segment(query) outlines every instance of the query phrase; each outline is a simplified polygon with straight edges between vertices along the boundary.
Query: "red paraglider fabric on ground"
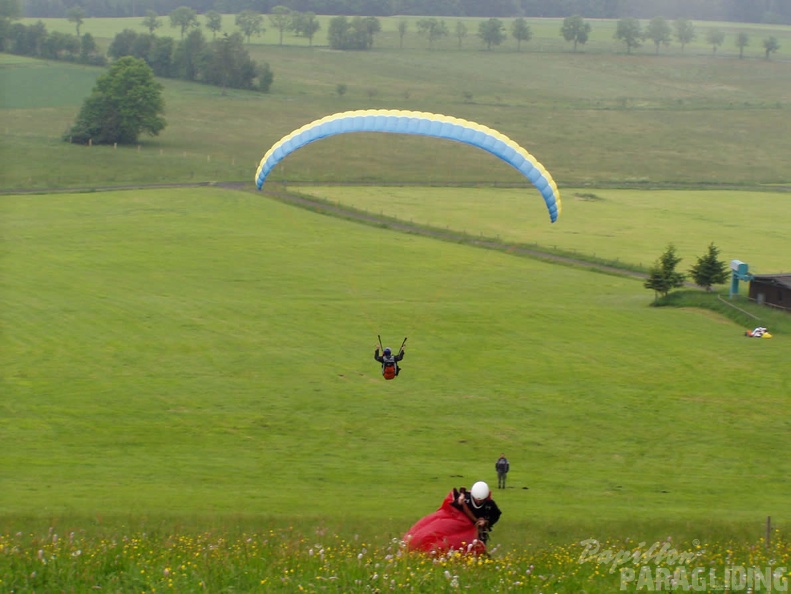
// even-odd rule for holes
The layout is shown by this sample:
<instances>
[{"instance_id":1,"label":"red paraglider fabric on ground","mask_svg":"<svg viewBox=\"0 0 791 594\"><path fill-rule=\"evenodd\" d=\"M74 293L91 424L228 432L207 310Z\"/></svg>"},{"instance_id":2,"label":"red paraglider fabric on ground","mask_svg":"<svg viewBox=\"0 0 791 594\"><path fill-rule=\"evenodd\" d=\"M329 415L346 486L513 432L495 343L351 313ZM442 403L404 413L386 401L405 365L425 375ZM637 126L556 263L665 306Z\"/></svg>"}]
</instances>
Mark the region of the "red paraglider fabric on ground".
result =
<instances>
[{"instance_id":1,"label":"red paraglider fabric on ground","mask_svg":"<svg viewBox=\"0 0 791 594\"><path fill-rule=\"evenodd\" d=\"M413 525L403 538L404 543L409 550L431 553L444 553L452 550L467 554L481 554L485 552L485 544L477 539L477 528L463 512L451 505L454 499L452 490L437 511L424 517Z\"/></svg>"}]
</instances>

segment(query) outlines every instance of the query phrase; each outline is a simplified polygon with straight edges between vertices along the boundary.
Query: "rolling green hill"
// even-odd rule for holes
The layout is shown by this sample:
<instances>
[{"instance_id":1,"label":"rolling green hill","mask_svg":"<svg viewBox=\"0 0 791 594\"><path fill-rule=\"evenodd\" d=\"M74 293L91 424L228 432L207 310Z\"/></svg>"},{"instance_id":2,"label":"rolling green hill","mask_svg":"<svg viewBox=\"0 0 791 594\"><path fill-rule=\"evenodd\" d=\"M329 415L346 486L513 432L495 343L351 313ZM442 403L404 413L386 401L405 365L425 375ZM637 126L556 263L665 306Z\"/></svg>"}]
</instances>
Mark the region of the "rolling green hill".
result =
<instances>
[{"instance_id":1,"label":"rolling green hill","mask_svg":"<svg viewBox=\"0 0 791 594\"><path fill-rule=\"evenodd\" d=\"M249 194L210 188L4 198L2 435L16 447L6 452L0 508L5 515L192 514L335 515L372 520L380 515L406 525L420 509L430 509L451 486L493 476L493 461L502 450L512 459L511 489L498 496L517 532L520 522L597 521L742 521L766 514L785 519L788 484L788 416L779 414L790 388L786 372L787 338L746 340L739 325L696 311L649 308L650 296L639 282L387 231L313 214ZM392 346L409 335L403 373L396 382L383 382L371 355L378 333Z\"/></svg>"}]
</instances>

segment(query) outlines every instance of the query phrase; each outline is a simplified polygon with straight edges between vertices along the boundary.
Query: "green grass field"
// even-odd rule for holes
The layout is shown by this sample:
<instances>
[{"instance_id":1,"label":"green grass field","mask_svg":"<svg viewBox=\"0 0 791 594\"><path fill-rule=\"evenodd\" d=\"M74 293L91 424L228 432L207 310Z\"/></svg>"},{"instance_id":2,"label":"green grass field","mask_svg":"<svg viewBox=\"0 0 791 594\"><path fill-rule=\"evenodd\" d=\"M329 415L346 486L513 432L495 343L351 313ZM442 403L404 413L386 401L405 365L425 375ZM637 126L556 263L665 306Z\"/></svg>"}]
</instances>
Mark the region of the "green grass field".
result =
<instances>
[{"instance_id":1,"label":"green grass field","mask_svg":"<svg viewBox=\"0 0 791 594\"><path fill-rule=\"evenodd\" d=\"M645 267L675 242L687 268L714 241L725 259L739 258L759 273L786 271L791 78L783 61L719 59L687 47L687 56L627 56L603 51L565 52L393 49L348 54L304 47L277 47L263 38L251 47L256 59L270 60L277 77L271 94L260 95L163 80L169 128L137 147L75 147L60 140L102 70L1 56L2 124L0 183L0 433L6 446L0 460L0 589L19 591L206 591L389 589L445 592L455 582L474 591L613 592L618 578L577 563L573 544L591 536L626 548L671 537L685 550L706 542L705 564L788 564L789 505L788 324L785 314L765 312L739 298L734 303L768 319L773 340L746 339L744 326L706 308L650 307L653 297L640 281L429 238L313 213L252 190L254 170L265 149L289 131L331 112L370 107L394 107L448 113L495 127L529 148L559 180L565 208L558 224L550 225L542 199L505 165L467 146L398 136L354 135L328 139L296 152L273 172L266 190L289 188L356 209L518 244ZM476 566L399 561L391 541L436 507L450 488L482 478L494 483L494 461L502 450L512 459L511 488L495 493L505 515L495 534L496 558ZM409 336L403 374L396 382L383 382L372 356L377 333L393 346ZM143 185L249 181L251 190ZM772 517L774 549L762 541L767 515ZM123 23L105 22L107 37Z\"/></svg>"},{"instance_id":2,"label":"green grass field","mask_svg":"<svg viewBox=\"0 0 791 594\"><path fill-rule=\"evenodd\" d=\"M746 339L739 325L705 311L647 307L652 298L640 282L364 226L280 204L258 194L207 188L4 197L0 203L4 225L2 299L2 414L0 432L11 448L4 452L0 496L0 546L12 552L3 584L36 591L49 584L79 589L100 583L124 592L176 585L183 591L271 584L285 592L296 587L277 572L310 584L329 571L347 589L379 575L376 567L394 554L393 543L417 518L433 510L450 487L482 478L494 483L493 461L502 450L511 458L510 488L495 494L505 513L496 535L498 566L450 570L473 588L508 590L533 565L550 574L556 591L612 592L614 577L577 562L574 542L593 537L617 543L674 539L683 550L700 541L731 550L729 563L747 562L748 544L760 538L767 515L778 528L778 560L789 556L782 537L788 518L788 416L779 412L789 391L786 332L770 340ZM384 383L371 356L378 332L392 345L409 335L403 375L395 382ZM389 568L396 580L421 579L398 589L442 589L442 567L402 562ZM312 560L311 545L336 551L322 571Z\"/></svg>"},{"instance_id":3,"label":"green grass field","mask_svg":"<svg viewBox=\"0 0 791 594\"><path fill-rule=\"evenodd\" d=\"M564 188L562 194L563 211L557 223L550 224L540 193L530 188L446 188L305 186L299 188L300 193L372 213L419 224L465 232L470 235L496 238L509 243L535 245L648 269L669 243L673 243L684 260L679 267L687 269L706 253L709 243L714 242L724 260L738 259L748 263L754 272L761 274L783 271L789 267L787 252L788 238L785 230L776 226L773 221L791 219L791 201L786 194L766 192L663 190L650 191L607 189L596 190Z\"/></svg>"},{"instance_id":4,"label":"green grass field","mask_svg":"<svg viewBox=\"0 0 791 594\"><path fill-rule=\"evenodd\" d=\"M626 514L649 518L751 518L757 509L780 513L787 488L783 435L788 417L771 414L788 390L786 338L750 341L735 324L692 311L647 308L652 296L638 281L595 274L369 228L297 210L245 193L205 189L186 189L4 198L4 436L18 447L6 454L8 484L0 498L5 513L174 513L180 510L288 514L309 503L310 513L374 517L383 512L406 521L417 508L430 508L449 486L491 474L492 456L506 449L514 459L513 490L500 496L514 523L538 517L614 520ZM390 343L410 335L404 377L386 385L378 376L372 352L378 332ZM417 491L407 506L382 505L393 490L399 499ZM729 485L727 494L713 486L719 480Z\"/></svg>"}]
</instances>

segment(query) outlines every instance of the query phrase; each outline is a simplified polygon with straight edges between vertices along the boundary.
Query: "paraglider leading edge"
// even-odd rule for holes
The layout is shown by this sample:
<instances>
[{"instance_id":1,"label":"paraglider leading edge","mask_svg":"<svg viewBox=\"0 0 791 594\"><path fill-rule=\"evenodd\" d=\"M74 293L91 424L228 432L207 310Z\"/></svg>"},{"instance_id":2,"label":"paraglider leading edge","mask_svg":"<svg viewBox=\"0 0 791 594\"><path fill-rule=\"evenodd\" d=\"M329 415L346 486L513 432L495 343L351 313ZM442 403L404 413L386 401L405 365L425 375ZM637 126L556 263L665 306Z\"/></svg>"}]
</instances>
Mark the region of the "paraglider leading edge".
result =
<instances>
[{"instance_id":1,"label":"paraglider leading edge","mask_svg":"<svg viewBox=\"0 0 791 594\"><path fill-rule=\"evenodd\" d=\"M528 151L506 136L497 131L477 123L445 115L403 110L357 110L333 114L307 124L285 136L273 145L263 157L256 172L255 182L259 190L274 167L289 154L314 141L338 134L356 132L383 132L429 136L461 142L483 149L504 161L519 171L538 189L545 201L551 222L555 223L561 212L561 199L556 183L548 171Z\"/></svg>"}]
</instances>

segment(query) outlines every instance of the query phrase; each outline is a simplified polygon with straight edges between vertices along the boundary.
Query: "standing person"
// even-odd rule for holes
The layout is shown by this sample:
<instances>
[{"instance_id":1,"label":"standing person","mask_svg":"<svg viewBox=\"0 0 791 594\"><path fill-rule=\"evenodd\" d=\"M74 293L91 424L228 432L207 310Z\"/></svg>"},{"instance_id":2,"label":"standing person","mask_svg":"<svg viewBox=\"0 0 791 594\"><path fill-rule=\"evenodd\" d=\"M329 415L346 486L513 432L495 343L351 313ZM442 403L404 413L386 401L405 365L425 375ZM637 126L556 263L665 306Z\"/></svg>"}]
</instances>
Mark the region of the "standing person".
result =
<instances>
[{"instance_id":1,"label":"standing person","mask_svg":"<svg viewBox=\"0 0 791 594\"><path fill-rule=\"evenodd\" d=\"M379 355L379 345L376 346L374 357L375 359L382 364L382 374L385 379L390 380L395 378L400 372L400 368L398 364L404 357L404 351L403 344L400 351L397 355L393 355L390 347L384 348L382 356Z\"/></svg>"},{"instance_id":2,"label":"standing person","mask_svg":"<svg viewBox=\"0 0 791 594\"><path fill-rule=\"evenodd\" d=\"M510 469L510 465L508 460L502 452L495 465L497 473L498 479L498 488L502 489L506 489L506 476Z\"/></svg>"},{"instance_id":3,"label":"standing person","mask_svg":"<svg viewBox=\"0 0 791 594\"><path fill-rule=\"evenodd\" d=\"M478 539L486 545L490 532L501 516L501 511L496 503L491 497L491 492L488 484L483 481L477 481L468 492L463 486L459 491L454 490L455 501L453 505L464 513L475 525L478 531Z\"/></svg>"}]
</instances>

